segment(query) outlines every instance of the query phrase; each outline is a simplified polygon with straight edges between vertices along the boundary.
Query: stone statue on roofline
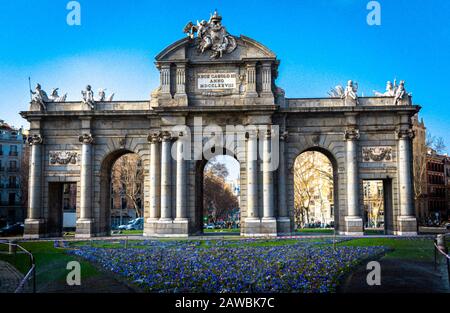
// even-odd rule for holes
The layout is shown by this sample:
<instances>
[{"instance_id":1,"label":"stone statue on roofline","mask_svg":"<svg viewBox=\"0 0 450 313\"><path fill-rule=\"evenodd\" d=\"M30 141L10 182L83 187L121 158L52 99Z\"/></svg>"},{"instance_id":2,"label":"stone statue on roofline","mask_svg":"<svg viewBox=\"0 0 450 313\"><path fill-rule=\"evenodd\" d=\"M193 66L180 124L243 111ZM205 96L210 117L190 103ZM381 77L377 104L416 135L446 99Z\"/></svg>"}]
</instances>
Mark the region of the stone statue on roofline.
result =
<instances>
[{"instance_id":1,"label":"stone statue on roofline","mask_svg":"<svg viewBox=\"0 0 450 313\"><path fill-rule=\"evenodd\" d=\"M402 104L402 100L409 96L410 95L406 92L405 85L405 81L401 80L399 85L395 92L394 105L400 105Z\"/></svg>"},{"instance_id":2,"label":"stone statue on roofline","mask_svg":"<svg viewBox=\"0 0 450 313\"><path fill-rule=\"evenodd\" d=\"M66 92L63 96L59 96L58 92L59 88L53 88L50 97L51 102L65 102L67 97L67 93Z\"/></svg>"},{"instance_id":3,"label":"stone statue on roofline","mask_svg":"<svg viewBox=\"0 0 450 313\"><path fill-rule=\"evenodd\" d=\"M391 81L388 81L386 84L386 92L382 93L379 92L374 90L374 95L377 97L392 97L396 94L395 93L397 87L396 84L396 80L394 80L394 86ZM395 89L394 87L395 85Z\"/></svg>"},{"instance_id":4,"label":"stone statue on roofline","mask_svg":"<svg viewBox=\"0 0 450 313\"><path fill-rule=\"evenodd\" d=\"M97 101L100 102L109 102L113 101L113 100L115 93L112 93L107 99L106 96L106 89L102 89L104 88L100 89L99 89L98 93L98 97L99 97Z\"/></svg>"},{"instance_id":5,"label":"stone statue on roofline","mask_svg":"<svg viewBox=\"0 0 450 313\"><path fill-rule=\"evenodd\" d=\"M343 95L342 99L344 99L346 105L358 105L359 103L357 92L358 88L358 83L354 82L351 80L350 79L347 83L347 85L344 91L344 95Z\"/></svg>"},{"instance_id":6,"label":"stone statue on roofline","mask_svg":"<svg viewBox=\"0 0 450 313\"><path fill-rule=\"evenodd\" d=\"M89 85L87 85L85 90L83 91L81 91L82 97L82 102L88 105L93 110L95 107L94 92L93 94L92 87Z\"/></svg>"},{"instance_id":7,"label":"stone statue on roofline","mask_svg":"<svg viewBox=\"0 0 450 313\"><path fill-rule=\"evenodd\" d=\"M403 100L407 98L409 96L411 96L411 93L406 92L405 87L405 81L401 80L398 86L397 84L397 80L394 80L394 84L392 84L389 80L387 83L386 88L386 92L382 93L375 91L374 90L374 95L377 97L394 97L394 105L400 105L402 101Z\"/></svg>"},{"instance_id":8,"label":"stone statue on roofline","mask_svg":"<svg viewBox=\"0 0 450 313\"><path fill-rule=\"evenodd\" d=\"M38 82L35 88L35 91L31 90L30 91L31 95L32 93L32 102L35 102L39 104L41 109L45 111L47 108L46 103L51 102L51 101L48 97L46 92L44 91L39 83Z\"/></svg>"},{"instance_id":9,"label":"stone statue on roofline","mask_svg":"<svg viewBox=\"0 0 450 313\"><path fill-rule=\"evenodd\" d=\"M328 96L329 94L330 98L343 98L345 93L345 89L340 85L338 85L335 87L330 89L330 91L328 91Z\"/></svg>"},{"instance_id":10,"label":"stone statue on roofline","mask_svg":"<svg viewBox=\"0 0 450 313\"><path fill-rule=\"evenodd\" d=\"M49 97L45 91L44 91L39 83L37 83L37 84L34 91L30 90L32 97L31 101L39 104L41 110L47 110L47 103L56 102L65 102L67 97L67 93L62 96L59 96L58 92L59 88L53 88L51 93Z\"/></svg>"},{"instance_id":11,"label":"stone statue on roofline","mask_svg":"<svg viewBox=\"0 0 450 313\"><path fill-rule=\"evenodd\" d=\"M220 58L225 54L231 53L236 49L237 45L235 38L228 33L225 27L221 24L222 18L216 10L210 17L209 21L202 20L201 23L197 21L197 25L194 25L191 21L184 27L183 32L187 34L188 38L194 40L196 32L198 41L197 45L197 49L200 54L202 54L206 51L211 50L212 52L210 56L211 59L216 59Z\"/></svg>"}]
</instances>

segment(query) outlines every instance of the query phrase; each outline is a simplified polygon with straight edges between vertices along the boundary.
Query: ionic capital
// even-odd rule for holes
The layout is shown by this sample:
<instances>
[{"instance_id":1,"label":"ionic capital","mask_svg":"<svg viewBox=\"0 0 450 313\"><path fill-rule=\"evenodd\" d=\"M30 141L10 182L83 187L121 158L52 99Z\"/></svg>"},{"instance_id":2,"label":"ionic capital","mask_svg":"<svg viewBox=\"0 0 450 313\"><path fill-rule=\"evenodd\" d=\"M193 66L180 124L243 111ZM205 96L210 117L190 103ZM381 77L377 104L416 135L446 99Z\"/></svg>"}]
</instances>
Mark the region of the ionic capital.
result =
<instances>
[{"instance_id":1,"label":"ionic capital","mask_svg":"<svg viewBox=\"0 0 450 313\"><path fill-rule=\"evenodd\" d=\"M33 134L32 136L28 137L28 143L31 145L35 145L42 144L43 142L43 136L42 138L41 134Z\"/></svg>"},{"instance_id":2,"label":"ionic capital","mask_svg":"<svg viewBox=\"0 0 450 313\"><path fill-rule=\"evenodd\" d=\"M360 138L360 134L359 129L355 128L349 128L345 130L345 134L344 136L346 140L358 140Z\"/></svg>"},{"instance_id":3,"label":"ionic capital","mask_svg":"<svg viewBox=\"0 0 450 313\"><path fill-rule=\"evenodd\" d=\"M258 130L254 129L256 130L250 130L245 133L245 138L247 141L251 139L257 139L258 137Z\"/></svg>"},{"instance_id":4,"label":"ionic capital","mask_svg":"<svg viewBox=\"0 0 450 313\"><path fill-rule=\"evenodd\" d=\"M414 130L410 129L402 129L404 130L399 130L397 131L397 135L399 139L413 139L415 137L415 133Z\"/></svg>"},{"instance_id":5,"label":"ionic capital","mask_svg":"<svg viewBox=\"0 0 450 313\"><path fill-rule=\"evenodd\" d=\"M94 141L94 139L91 133L86 133L80 136L79 137L79 141L83 144L92 144Z\"/></svg>"},{"instance_id":6,"label":"ionic capital","mask_svg":"<svg viewBox=\"0 0 450 313\"><path fill-rule=\"evenodd\" d=\"M270 139L272 136L272 130L269 128L270 129L266 129L264 134L264 138L266 139Z\"/></svg>"},{"instance_id":7,"label":"ionic capital","mask_svg":"<svg viewBox=\"0 0 450 313\"><path fill-rule=\"evenodd\" d=\"M161 136L159 132L153 132L155 133L151 133L147 138L147 139L151 144L155 144L160 142L161 140Z\"/></svg>"},{"instance_id":8,"label":"ionic capital","mask_svg":"<svg viewBox=\"0 0 450 313\"><path fill-rule=\"evenodd\" d=\"M173 139L172 134L168 131L163 131L161 134L161 139L163 142L167 142L172 140Z\"/></svg>"}]
</instances>

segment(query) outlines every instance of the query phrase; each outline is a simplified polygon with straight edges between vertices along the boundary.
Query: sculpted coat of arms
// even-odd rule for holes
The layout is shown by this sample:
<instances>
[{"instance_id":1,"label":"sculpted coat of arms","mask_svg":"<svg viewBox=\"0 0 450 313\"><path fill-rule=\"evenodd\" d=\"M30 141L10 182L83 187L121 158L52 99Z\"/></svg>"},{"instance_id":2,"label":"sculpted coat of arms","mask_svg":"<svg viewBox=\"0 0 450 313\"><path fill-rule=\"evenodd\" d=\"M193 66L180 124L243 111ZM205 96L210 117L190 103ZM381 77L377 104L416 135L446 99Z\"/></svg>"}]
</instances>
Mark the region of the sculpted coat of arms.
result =
<instances>
[{"instance_id":1,"label":"sculpted coat of arms","mask_svg":"<svg viewBox=\"0 0 450 313\"><path fill-rule=\"evenodd\" d=\"M50 151L49 154L49 161L50 165L76 165L78 162L78 157L79 157L77 152L69 151Z\"/></svg>"},{"instance_id":2,"label":"sculpted coat of arms","mask_svg":"<svg viewBox=\"0 0 450 313\"><path fill-rule=\"evenodd\" d=\"M222 18L216 11L210 17L209 21L203 20L195 25L191 22L188 23L183 30L189 38L194 39L197 32L198 43L197 46L198 51L202 54L208 50L212 51L210 58L213 59L217 59L222 57L224 53L228 54L233 52L236 49L237 45L235 38L228 33L226 29L221 23Z\"/></svg>"}]
</instances>

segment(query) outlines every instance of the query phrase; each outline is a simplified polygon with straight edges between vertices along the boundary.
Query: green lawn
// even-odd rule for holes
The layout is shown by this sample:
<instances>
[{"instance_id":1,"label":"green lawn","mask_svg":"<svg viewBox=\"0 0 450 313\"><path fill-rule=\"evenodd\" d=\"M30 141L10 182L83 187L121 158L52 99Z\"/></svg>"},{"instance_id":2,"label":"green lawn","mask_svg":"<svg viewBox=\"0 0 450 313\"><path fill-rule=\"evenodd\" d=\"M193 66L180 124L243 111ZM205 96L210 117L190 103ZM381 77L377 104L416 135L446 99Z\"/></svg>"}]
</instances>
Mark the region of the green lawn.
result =
<instances>
[{"instance_id":1,"label":"green lawn","mask_svg":"<svg viewBox=\"0 0 450 313\"><path fill-rule=\"evenodd\" d=\"M66 254L62 248L54 248L53 241L47 242L24 242L19 244L34 255L36 263L36 271L37 289L39 290L43 286L50 282L56 281L59 282L65 282L66 276L69 271L66 268L68 262L75 260L80 262L81 268L81 274L83 278L96 276L99 272L95 267L86 261L76 258L73 256ZM8 262L15 266L19 271L25 274L30 268L29 258L26 254L20 253L13 255L2 254L0 254L0 259ZM1 251L6 251L7 247L2 245Z\"/></svg>"},{"instance_id":2,"label":"green lawn","mask_svg":"<svg viewBox=\"0 0 450 313\"><path fill-rule=\"evenodd\" d=\"M364 232L365 235L384 235L384 230L376 229L365 229Z\"/></svg>"},{"instance_id":3,"label":"green lawn","mask_svg":"<svg viewBox=\"0 0 450 313\"><path fill-rule=\"evenodd\" d=\"M236 229L203 229L203 232L206 233L240 233L240 229L238 228Z\"/></svg>"},{"instance_id":4,"label":"green lawn","mask_svg":"<svg viewBox=\"0 0 450 313\"><path fill-rule=\"evenodd\" d=\"M123 230L120 232L121 233L116 235L141 235L143 234L143 230Z\"/></svg>"},{"instance_id":5,"label":"green lawn","mask_svg":"<svg viewBox=\"0 0 450 313\"><path fill-rule=\"evenodd\" d=\"M50 282L56 281L64 283L67 273L66 266L69 261L77 260L81 263L82 278L99 276L101 274L94 266L87 262L65 253L65 249L61 248L54 248L52 240L48 242L26 242L20 243L23 247L32 252L36 259L37 267L37 282L38 290ZM387 238L373 238L368 237L344 241L337 244L339 246L385 246L392 250L386 254L385 258L407 259L427 261L432 261L434 256L434 248L432 239L419 238L415 239ZM277 239L272 240L256 239L245 243L238 239L226 239L230 241L231 246L239 246L243 245L252 246L276 246L291 245L297 243L298 239ZM29 260L27 256L21 253L14 255L8 255L1 252L0 259L11 263L23 273L27 272L29 268ZM94 241L88 241L71 242L71 246L91 245L95 247L110 248L124 248L124 240ZM200 240L200 247L205 248L215 245L215 240ZM142 240L128 240L128 248L138 247L132 245ZM4 251L8 248L0 244L0 250ZM317 242L319 239L302 239ZM178 240L176 239L160 239L165 241ZM327 241L326 246L331 244ZM448 244L450 249L450 241Z\"/></svg>"},{"instance_id":6,"label":"green lawn","mask_svg":"<svg viewBox=\"0 0 450 313\"><path fill-rule=\"evenodd\" d=\"M300 229L296 229L295 231L298 233L302 233L327 234L332 234L334 233L334 229L326 228L304 228Z\"/></svg>"},{"instance_id":7,"label":"green lawn","mask_svg":"<svg viewBox=\"0 0 450 313\"><path fill-rule=\"evenodd\" d=\"M384 246L393 250L387 253L386 258L392 258L407 259L427 261L432 261L434 257L434 247L432 239L419 238L415 240L398 238L361 238L339 243L338 245L345 246Z\"/></svg>"}]
</instances>

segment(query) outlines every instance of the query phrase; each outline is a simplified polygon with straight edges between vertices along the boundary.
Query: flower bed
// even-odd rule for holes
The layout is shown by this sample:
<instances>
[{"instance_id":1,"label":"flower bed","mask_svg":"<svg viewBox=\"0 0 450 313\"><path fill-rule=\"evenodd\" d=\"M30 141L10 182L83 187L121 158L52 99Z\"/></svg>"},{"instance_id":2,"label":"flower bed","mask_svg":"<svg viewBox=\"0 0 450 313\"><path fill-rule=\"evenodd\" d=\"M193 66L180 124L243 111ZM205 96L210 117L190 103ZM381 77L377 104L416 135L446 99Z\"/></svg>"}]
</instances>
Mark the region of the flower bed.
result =
<instances>
[{"instance_id":1,"label":"flower bed","mask_svg":"<svg viewBox=\"0 0 450 313\"><path fill-rule=\"evenodd\" d=\"M149 292L316 292L334 292L341 277L361 261L379 255L387 250L383 247L339 247L335 250L325 242L299 241L289 245L271 246L254 246L248 244L256 241L229 242L219 240L202 245L197 241L170 241L166 242L154 241L143 241L127 249L121 248L112 249L83 246L68 251L98 264L105 269L124 276Z\"/></svg>"}]
</instances>

